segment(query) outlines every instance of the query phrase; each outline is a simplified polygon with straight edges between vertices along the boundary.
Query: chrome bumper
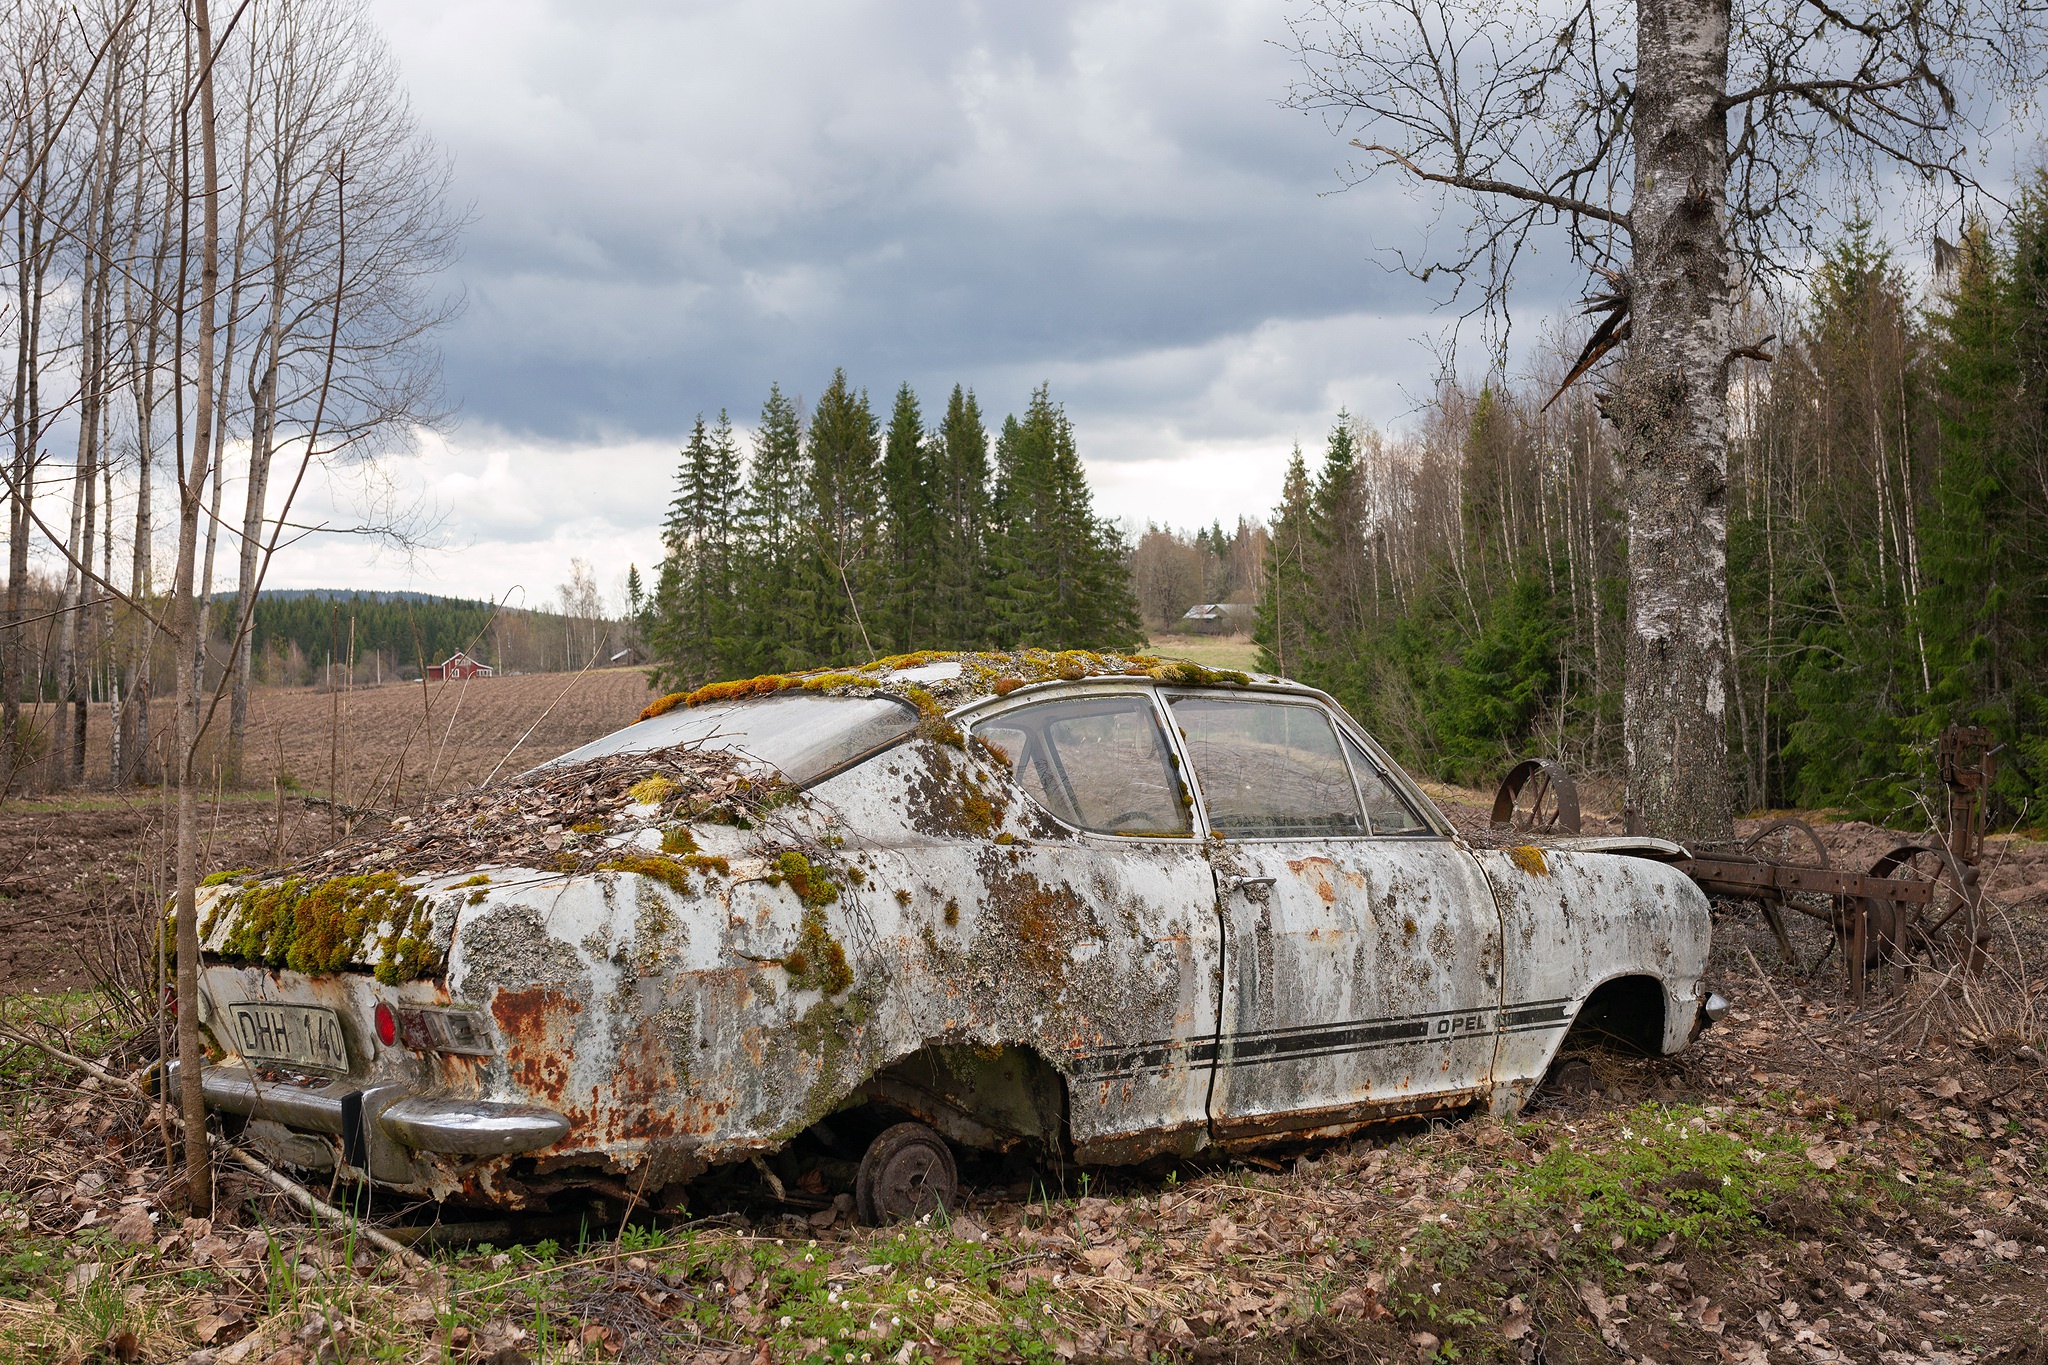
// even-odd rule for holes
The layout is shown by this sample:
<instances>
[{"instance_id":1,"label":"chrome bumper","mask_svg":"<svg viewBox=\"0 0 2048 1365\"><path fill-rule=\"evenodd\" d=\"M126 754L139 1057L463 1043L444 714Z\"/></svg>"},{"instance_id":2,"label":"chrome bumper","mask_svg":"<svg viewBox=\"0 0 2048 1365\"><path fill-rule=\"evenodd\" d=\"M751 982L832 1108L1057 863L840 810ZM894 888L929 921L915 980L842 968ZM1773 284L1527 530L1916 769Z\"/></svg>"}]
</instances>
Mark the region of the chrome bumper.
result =
<instances>
[{"instance_id":1,"label":"chrome bumper","mask_svg":"<svg viewBox=\"0 0 2048 1365\"><path fill-rule=\"evenodd\" d=\"M548 1147L570 1133L570 1119L555 1111L531 1105L413 1095L393 1084L362 1086L340 1079L318 1087L262 1081L243 1068L211 1065L202 1071L202 1093L209 1108L342 1139L345 1160L383 1179L380 1169L409 1164L409 1155L394 1150L476 1157L508 1156ZM173 1062L167 1083L175 1088L177 1067Z\"/></svg>"}]
</instances>

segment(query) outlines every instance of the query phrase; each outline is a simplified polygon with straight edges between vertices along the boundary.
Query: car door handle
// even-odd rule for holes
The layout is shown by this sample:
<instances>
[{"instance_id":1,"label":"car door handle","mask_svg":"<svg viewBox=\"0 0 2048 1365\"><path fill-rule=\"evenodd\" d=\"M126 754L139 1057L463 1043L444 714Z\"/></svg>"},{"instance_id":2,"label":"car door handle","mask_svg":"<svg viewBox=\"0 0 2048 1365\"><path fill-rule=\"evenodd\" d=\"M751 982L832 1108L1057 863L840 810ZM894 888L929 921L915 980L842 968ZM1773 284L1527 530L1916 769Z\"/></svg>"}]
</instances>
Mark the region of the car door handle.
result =
<instances>
[{"instance_id":1,"label":"car door handle","mask_svg":"<svg viewBox=\"0 0 2048 1365\"><path fill-rule=\"evenodd\" d=\"M1268 891L1276 884L1276 876L1267 875L1251 877L1227 877L1223 879L1226 893L1241 891L1249 892L1255 888Z\"/></svg>"}]
</instances>

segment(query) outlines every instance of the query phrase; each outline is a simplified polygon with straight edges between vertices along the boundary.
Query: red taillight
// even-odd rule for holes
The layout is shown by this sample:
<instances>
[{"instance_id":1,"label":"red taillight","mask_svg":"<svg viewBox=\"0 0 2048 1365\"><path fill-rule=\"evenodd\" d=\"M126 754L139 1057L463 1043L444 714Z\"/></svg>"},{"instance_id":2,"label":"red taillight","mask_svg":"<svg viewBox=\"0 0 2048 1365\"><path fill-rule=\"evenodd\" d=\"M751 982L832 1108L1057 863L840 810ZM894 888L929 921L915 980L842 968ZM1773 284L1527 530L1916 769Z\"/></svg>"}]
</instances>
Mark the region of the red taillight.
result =
<instances>
[{"instance_id":1,"label":"red taillight","mask_svg":"<svg viewBox=\"0 0 2048 1365\"><path fill-rule=\"evenodd\" d=\"M380 1002L375 1006L374 1019L377 1036L381 1044L388 1047L396 1044L398 1035L397 1020L394 1012L388 1004Z\"/></svg>"}]
</instances>

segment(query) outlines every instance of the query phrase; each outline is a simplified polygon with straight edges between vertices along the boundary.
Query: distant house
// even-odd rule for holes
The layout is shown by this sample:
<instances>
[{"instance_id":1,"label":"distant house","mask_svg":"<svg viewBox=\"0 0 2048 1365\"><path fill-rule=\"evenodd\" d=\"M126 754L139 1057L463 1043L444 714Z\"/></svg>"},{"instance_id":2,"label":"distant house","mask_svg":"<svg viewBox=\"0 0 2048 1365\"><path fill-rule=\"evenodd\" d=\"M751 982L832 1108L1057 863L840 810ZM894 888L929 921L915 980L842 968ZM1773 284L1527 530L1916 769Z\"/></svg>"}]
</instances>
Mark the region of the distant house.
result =
<instances>
[{"instance_id":1,"label":"distant house","mask_svg":"<svg viewBox=\"0 0 2048 1365\"><path fill-rule=\"evenodd\" d=\"M429 681L460 680L493 676L495 669L474 659L458 650L443 662L427 666L427 676Z\"/></svg>"},{"instance_id":2,"label":"distant house","mask_svg":"<svg viewBox=\"0 0 2048 1365\"><path fill-rule=\"evenodd\" d=\"M1245 630L1252 624L1256 608L1251 603L1211 603L1192 606L1175 625L1175 629L1183 633L1204 634L1230 634Z\"/></svg>"}]
</instances>

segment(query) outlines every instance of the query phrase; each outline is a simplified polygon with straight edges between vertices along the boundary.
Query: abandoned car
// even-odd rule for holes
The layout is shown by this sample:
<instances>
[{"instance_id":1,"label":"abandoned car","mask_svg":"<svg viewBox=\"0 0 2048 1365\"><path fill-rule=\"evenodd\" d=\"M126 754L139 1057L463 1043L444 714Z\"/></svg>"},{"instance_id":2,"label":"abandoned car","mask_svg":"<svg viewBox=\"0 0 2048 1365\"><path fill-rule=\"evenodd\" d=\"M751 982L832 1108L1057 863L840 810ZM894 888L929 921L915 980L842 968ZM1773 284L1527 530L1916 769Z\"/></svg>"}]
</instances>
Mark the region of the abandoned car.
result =
<instances>
[{"instance_id":1,"label":"abandoned car","mask_svg":"<svg viewBox=\"0 0 2048 1365\"><path fill-rule=\"evenodd\" d=\"M662 699L636 723L517 778L450 800L279 874L217 873L202 893L202 1016L215 1059L202 1076L208 1103L272 1159L438 1200L530 1210L593 1193L674 1208L688 1182L720 1166L801 1207L849 1193L871 1221L912 1214L954 1197L957 1148L1078 1164L1122 1164L1342 1134L1399 1116L1516 1109L1544 1076L1569 1028L1587 1019L1655 1054L1682 1050L1706 1016L1707 901L1691 880L1652 858L1570 847L1474 849L1342 709L1313 688L1145 656L1025 651L893 658L861 669L758 678Z\"/></svg>"}]
</instances>

